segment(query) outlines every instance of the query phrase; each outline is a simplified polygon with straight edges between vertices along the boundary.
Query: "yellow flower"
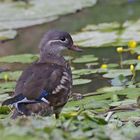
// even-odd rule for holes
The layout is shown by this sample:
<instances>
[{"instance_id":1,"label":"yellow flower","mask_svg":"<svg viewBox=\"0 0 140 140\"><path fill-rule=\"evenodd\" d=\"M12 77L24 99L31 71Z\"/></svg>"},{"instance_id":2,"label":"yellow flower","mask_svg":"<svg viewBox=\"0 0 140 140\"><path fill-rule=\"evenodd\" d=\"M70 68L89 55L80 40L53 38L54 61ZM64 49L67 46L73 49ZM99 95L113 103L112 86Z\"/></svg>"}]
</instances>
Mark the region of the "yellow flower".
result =
<instances>
[{"instance_id":1,"label":"yellow flower","mask_svg":"<svg viewBox=\"0 0 140 140\"><path fill-rule=\"evenodd\" d=\"M137 59L140 60L140 55L138 55Z\"/></svg>"},{"instance_id":2,"label":"yellow flower","mask_svg":"<svg viewBox=\"0 0 140 140\"><path fill-rule=\"evenodd\" d=\"M122 53L123 51L123 47L118 47L117 50L118 53Z\"/></svg>"},{"instance_id":3,"label":"yellow flower","mask_svg":"<svg viewBox=\"0 0 140 140\"><path fill-rule=\"evenodd\" d=\"M8 74L4 74L4 80L7 81L8 81L9 77Z\"/></svg>"},{"instance_id":4,"label":"yellow flower","mask_svg":"<svg viewBox=\"0 0 140 140\"><path fill-rule=\"evenodd\" d=\"M128 47L134 49L132 48L136 48L137 44L138 43L134 40L132 40L128 42Z\"/></svg>"},{"instance_id":5,"label":"yellow flower","mask_svg":"<svg viewBox=\"0 0 140 140\"><path fill-rule=\"evenodd\" d=\"M103 69L107 69L108 68L107 64L102 64L100 68Z\"/></svg>"},{"instance_id":6,"label":"yellow flower","mask_svg":"<svg viewBox=\"0 0 140 140\"><path fill-rule=\"evenodd\" d=\"M133 74L135 70L135 69L134 65L131 64L130 66L130 70Z\"/></svg>"}]
</instances>

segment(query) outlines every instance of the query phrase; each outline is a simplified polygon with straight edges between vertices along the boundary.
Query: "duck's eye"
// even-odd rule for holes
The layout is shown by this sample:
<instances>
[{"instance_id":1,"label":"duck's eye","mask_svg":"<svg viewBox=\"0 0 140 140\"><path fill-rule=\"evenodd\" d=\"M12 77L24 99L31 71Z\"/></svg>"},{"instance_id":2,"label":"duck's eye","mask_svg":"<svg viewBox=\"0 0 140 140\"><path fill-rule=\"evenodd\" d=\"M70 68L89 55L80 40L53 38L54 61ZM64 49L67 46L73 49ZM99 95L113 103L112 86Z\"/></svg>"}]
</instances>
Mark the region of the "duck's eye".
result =
<instances>
[{"instance_id":1,"label":"duck's eye","mask_svg":"<svg viewBox=\"0 0 140 140\"><path fill-rule=\"evenodd\" d=\"M59 40L64 41L68 40L64 37L63 37Z\"/></svg>"}]
</instances>

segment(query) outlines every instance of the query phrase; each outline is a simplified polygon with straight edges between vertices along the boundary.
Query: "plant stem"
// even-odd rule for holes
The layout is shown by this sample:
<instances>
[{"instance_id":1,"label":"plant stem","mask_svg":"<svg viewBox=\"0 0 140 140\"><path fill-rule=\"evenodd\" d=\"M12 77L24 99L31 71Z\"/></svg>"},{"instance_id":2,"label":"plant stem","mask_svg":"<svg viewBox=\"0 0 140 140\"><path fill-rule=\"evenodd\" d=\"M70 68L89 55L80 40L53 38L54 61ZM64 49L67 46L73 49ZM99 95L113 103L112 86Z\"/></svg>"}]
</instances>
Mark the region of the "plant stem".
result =
<instances>
[{"instance_id":1,"label":"plant stem","mask_svg":"<svg viewBox=\"0 0 140 140\"><path fill-rule=\"evenodd\" d=\"M123 57L121 52L120 54L120 64L121 70L123 67L123 63L122 65Z\"/></svg>"}]
</instances>

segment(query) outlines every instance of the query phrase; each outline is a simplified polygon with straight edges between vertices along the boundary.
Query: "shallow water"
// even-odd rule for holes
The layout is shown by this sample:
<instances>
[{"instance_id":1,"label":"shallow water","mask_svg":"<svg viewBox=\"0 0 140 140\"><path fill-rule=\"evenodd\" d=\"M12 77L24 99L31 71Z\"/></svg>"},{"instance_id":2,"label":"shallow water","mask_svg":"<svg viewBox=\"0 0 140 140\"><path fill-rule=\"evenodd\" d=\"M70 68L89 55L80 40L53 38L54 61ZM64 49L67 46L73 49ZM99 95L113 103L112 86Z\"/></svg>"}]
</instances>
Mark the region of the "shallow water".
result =
<instances>
[{"instance_id":1,"label":"shallow water","mask_svg":"<svg viewBox=\"0 0 140 140\"><path fill-rule=\"evenodd\" d=\"M138 3L138 2L134 3L130 3L118 4L114 5L107 3L99 3L95 6L90 8L83 9L82 11L77 11L77 13L64 16L55 21L41 25L30 27L23 29L19 29L19 33L16 39L15 40L7 41L3 43L0 44L0 56L15 54L30 53L38 53L38 47L37 47L42 36L44 32L48 31L47 30L55 28L60 29L67 31L71 33L74 33L78 31L82 28L89 24L96 24L106 22L110 22L117 21L122 23L124 21L133 19L134 20L139 18L140 16L140 9ZM107 47L109 48L99 48L95 49L95 48L84 49L84 52L79 54L70 52L69 54L74 57L79 57L86 54L93 54L99 58L99 60L100 64L105 63L115 63L119 61L119 57L117 53L115 48ZM111 85L111 81L105 78L104 78L99 74L93 74L95 75L84 76L82 77L92 79L92 82L88 84L76 86L75 85L74 90L75 92L86 93L93 91L101 87ZM9 65L5 64L1 64L0 66L4 66L9 68L11 70L17 70L21 69L25 67L25 65L20 66L22 65L13 64L9 66ZM71 65L77 68L82 68L86 67L85 64L74 64L72 63ZM128 59L130 55L126 53L124 56L124 59Z\"/></svg>"}]
</instances>

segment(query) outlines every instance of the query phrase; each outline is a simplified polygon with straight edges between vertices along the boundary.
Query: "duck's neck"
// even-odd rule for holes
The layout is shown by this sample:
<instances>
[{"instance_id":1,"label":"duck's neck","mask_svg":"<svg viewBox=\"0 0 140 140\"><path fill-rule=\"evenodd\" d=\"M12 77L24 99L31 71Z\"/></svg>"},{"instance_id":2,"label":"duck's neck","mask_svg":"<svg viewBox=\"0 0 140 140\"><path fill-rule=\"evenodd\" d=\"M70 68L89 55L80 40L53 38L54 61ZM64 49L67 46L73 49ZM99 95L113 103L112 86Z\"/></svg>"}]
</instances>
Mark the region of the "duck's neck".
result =
<instances>
[{"instance_id":1,"label":"duck's neck","mask_svg":"<svg viewBox=\"0 0 140 140\"><path fill-rule=\"evenodd\" d=\"M46 62L50 63L54 63L60 65L65 66L67 62L66 61L62 55L58 54L57 55L53 53L48 53L42 52L44 53L40 52L40 57L39 62L44 63L48 63Z\"/></svg>"}]
</instances>

